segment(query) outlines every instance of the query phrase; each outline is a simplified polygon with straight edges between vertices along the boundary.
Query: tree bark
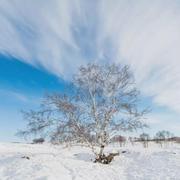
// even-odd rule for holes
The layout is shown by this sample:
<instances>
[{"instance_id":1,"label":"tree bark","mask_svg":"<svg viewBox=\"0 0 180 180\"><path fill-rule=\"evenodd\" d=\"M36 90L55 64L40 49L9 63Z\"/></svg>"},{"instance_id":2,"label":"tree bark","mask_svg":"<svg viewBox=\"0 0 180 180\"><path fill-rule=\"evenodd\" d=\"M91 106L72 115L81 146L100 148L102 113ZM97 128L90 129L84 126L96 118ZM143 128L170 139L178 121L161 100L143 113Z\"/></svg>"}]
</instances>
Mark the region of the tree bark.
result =
<instances>
[{"instance_id":1,"label":"tree bark","mask_svg":"<svg viewBox=\"0 0 180 180\"><path fill-rule=\"evenodd\" d=\"M99 156L103 155L103 153L105 146L103 145L101 145L100 149Z\"/></svg>"}]
</instances>

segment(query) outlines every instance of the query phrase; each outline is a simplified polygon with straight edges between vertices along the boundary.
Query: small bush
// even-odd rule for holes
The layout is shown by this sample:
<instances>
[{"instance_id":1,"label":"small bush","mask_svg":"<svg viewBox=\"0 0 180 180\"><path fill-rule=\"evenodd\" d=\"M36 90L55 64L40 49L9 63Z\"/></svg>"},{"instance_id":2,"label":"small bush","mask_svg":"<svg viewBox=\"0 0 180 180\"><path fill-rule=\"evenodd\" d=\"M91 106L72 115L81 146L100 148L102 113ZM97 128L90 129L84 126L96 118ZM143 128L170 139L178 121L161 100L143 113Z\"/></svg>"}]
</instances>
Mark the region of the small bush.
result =
<instances>
[{"instance_id":1,"label":"small bush","mask_svg":"<svg viewBox=\"0 0 180 180\"><path fill-rule=\"evenodd\" d=\"M34 139L33 142L35 144L40 144L44 143L45 139L44 141L44 138L37 138L39 139Z\"/></svg>"}]
</instances>

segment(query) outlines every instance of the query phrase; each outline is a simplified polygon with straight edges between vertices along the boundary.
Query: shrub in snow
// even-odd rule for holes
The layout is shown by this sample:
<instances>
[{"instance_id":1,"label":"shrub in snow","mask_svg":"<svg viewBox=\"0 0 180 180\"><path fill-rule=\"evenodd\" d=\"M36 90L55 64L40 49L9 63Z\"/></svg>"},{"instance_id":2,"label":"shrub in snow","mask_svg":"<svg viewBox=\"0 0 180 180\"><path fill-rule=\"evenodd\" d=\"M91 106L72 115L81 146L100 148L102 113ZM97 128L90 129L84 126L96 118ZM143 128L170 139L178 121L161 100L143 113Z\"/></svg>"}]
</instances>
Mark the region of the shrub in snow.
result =
<instances>
[{"instance_id":1,"label":"shrub in snow","mask_svg":"<svg viewBox=\"0 0 180 180\"><path fill-rule=\"evenodd\" d=\"M41 144L45 141L44 138L36 138L38 139L33 139L33 143L36 144Z\"/></svg>"}]
</instances>

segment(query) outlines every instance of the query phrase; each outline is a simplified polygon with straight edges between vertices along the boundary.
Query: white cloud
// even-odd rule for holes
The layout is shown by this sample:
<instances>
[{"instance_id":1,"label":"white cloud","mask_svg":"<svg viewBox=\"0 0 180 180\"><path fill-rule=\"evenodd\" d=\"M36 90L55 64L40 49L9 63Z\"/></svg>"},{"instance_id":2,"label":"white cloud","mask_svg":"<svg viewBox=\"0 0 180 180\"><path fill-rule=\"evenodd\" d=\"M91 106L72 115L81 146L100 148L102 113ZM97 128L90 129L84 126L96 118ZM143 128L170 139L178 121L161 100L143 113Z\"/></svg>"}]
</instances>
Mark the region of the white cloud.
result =
<instances>
[{"instance_id":1,"label":"white cloud","mask_svg":"<svg viewBox=\"0 0 180 180\"><path fill-rule=\"evenodd\" d=\"M66 63L62 60L66 58L66 61L71 61L67 58L74 57L67 54L67 47L70 49L77 49L77 48L73 39L71 30L72 22L72 14L71 9L73 5L70 0L62 1L56 1L58 0L50 1L39 0L37 1L29 1L25 2L21 0L7 0L5 1L0 1L0 51L5 54L9 54L25 62L32 64L36 66L38 65L42 66L49 71L58 75L63 74L66 67L64 67Z\"/></svg>"},{"instance_id":2,"label":"white cloud","mask_svg":"<svg viewBox=\"0 0 180 180\"><path fill-rule=\"evenodd\" d=\"M131 65L135 75L139 87L146 96L152 96L155 103L161 106L165 106L175 111L180 113L180 51L180 6L178 1L163 0L141 1L112 0L86 1L76 0L72 2L71 0L53 0L49 1L41 0L33 0L29 1L17 0L1 0L0 5L0 53L9 54L25 62L36 66L40 66L57 75L66 77L73 73L76 67L91 60L103 59L103 57L107 57L115 61L122 61Z\"/></svg>"}]
</instances>

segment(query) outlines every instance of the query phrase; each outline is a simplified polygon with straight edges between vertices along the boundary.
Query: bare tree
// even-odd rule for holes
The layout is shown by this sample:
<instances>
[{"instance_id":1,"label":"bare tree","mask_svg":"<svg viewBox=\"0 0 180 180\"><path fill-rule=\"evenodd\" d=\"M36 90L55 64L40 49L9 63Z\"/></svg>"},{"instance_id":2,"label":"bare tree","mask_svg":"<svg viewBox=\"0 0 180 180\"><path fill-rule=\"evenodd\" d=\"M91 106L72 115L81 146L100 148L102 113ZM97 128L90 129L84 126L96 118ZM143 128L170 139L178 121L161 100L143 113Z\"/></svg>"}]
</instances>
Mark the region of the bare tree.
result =
<instances>
[{"instance_id":1,"label":"bare tree","mask_svg":"<svg viewBox=\"0 0 180 180\"><path fill-rule=\"evenodd\" d=\"M146 149L148 146L148 142L150 139L150 138L149 134L145 133L141 133L143 134L140 134L140 140L143 144L143 145Z\"/></svg>"},{"instance_id":2,"label":"bare tree","mask_svg":"<svg viewBox=\"0 0 180 180\"><path fill-rule=\"evenodd\" d=\"M133 76L128 66L115 65L115 64L110 65L88 64L88 65L80 67L78 73L74 76L71 87L72 91L62 94L54 94L46 96L42 104L40 111L34 111L26 112L24 117L28 120L27 131L25 132L32 133L43 132L50 137L52 141L73 142L77 143L81 142L90 147L96 155L96 160L101 163L102 156L104 159L104 149L109 143L111 139L122 131L131 131L136 129L145 127L146 125L142 122L143 116L148 110L140 110L138 106L139 100L139 92L136 88Z\"/></svg>"},{"instance_id":3,"label":"bare tree","mask_svg":"<svg viewBox=\"0 0 180 180\"><path fill-rule=\"evenodd\" d=\"M115 143L119 143L120 147L125 146L126 142L126 137L125 136L117 135L113 137L111 141L111 142Z\"/></svg>"},{"instance_id":4,"label":"bare tree","mask_svg":"<svg viewBox=\"0 0 180 180\"><path fill-rule=\"evenodd\" d=\"M155 136L155 138L156 142L160 144L161 148L164 142L165 143L169 141L174 135L170 132L165 130L161 130L163 131L158 131Z\"/></svg>"}]
</instances>

